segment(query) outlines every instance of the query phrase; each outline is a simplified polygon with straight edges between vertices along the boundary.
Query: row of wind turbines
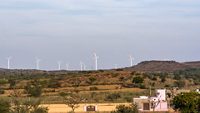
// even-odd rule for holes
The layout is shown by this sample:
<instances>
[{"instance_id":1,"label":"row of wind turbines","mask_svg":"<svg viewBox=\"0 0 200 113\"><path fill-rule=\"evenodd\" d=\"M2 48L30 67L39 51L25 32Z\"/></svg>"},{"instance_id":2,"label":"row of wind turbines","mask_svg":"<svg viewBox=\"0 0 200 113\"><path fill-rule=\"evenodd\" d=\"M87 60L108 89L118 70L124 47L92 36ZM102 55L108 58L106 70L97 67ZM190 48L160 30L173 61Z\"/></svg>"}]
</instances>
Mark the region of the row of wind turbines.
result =
<instances>
[{"instance_id":1,"label":"row of wind turbines","mask_svg":"<svg viewBox=\"0 0 200 113\"><path fill-rule=\"evenodd\" d=\"M98 63L99 55L98 57L96 53L93 53L94 65L94 70L98 70L99 69L98 67ZM40 59L36 57L36 69L39 70L40 70L40 65L41 59ZM80 70L82 71L86 70L86 66L81 60L80 65ZM10 62L12 58L11 56L6 58L7 60L7 69L10 69ZM134 59L131 54L129 57L130 63L131 68L133 65L133 61ZM58 66L58 70L61 70L61 66L62 62L60 61L57 62ZM71 70L69 68L69 64L66 64L66 70ZM115 67L116 68L117 68L116 64Z\"/></svg>"}]
</instances>

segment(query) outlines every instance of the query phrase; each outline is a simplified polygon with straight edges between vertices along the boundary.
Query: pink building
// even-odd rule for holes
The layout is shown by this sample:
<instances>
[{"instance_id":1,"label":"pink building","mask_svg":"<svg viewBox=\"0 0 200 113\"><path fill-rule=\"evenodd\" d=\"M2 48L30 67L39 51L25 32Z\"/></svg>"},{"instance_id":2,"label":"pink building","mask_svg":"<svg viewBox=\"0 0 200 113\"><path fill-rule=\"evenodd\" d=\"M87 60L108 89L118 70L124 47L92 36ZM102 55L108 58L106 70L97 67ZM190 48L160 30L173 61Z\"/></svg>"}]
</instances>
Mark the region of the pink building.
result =
<instances>
[{"instance_id":1,"label":"pink building","mask_svg":"<svg viewBox=\"0 0 200 113\"><path fill-rule=\"evenodd\" d=\"M136 104L138 107L139 111L168 111L168 104L166 98L166 89L160 89L156 90L156 96L154 97L141 96L138 98L134 98L133 100L135 105Z\"/></svg>"}]
</instances>

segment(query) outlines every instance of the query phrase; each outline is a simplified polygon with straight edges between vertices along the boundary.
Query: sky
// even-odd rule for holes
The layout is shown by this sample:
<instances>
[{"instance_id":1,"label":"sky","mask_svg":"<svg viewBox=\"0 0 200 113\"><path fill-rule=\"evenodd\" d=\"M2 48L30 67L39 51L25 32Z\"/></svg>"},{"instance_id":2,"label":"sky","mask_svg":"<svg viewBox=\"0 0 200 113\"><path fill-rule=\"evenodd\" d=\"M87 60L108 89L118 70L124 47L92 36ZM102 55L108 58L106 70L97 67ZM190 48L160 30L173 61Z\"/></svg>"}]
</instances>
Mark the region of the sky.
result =
<instances>
[{"instance_id":1,"label":"sky","mask_svg":"<svg viewBox=\"0 0 200 113\"><path fill-rule=\"evenodd\" d=\"M94 69L94 63L93 52L96 52L99 57L98 62L98 67L102 69L108 69L116 67L126 67L130 66L129 54L134 57L134 64L148 60L173 60L181 62L190 61L196 61L200 60L200 56L199 52L200 48L200 0L0 0L0 68L7 68L7 57L12 56L10 63L11 69L34 69L36 64L35 62L36 57L41 59L40 66L41 69L50 70L54 70L58 69L57 61L62 61L62 69L66 69L66 64L69 64L69 68L75 70L80 69L80 62L85 63L87 69Z\"/></svg>"}]
</instances>

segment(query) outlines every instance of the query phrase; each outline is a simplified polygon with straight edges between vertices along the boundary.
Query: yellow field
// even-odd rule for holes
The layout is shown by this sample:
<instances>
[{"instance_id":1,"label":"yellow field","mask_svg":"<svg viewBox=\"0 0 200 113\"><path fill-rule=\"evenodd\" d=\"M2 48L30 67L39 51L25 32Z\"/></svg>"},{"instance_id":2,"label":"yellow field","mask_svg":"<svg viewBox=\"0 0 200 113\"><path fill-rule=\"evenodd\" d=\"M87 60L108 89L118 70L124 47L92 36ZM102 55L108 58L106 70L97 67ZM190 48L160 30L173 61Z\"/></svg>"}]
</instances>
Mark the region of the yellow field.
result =
<instances>
[{"instance_id":1,"label":"yellow field","mask_svg":"<svg viewBox=\"0 0 200 113\"><path fill-rule=\"evenodd\" d=\"M80 103L79 108L78 108L74 111L77 113L83 113L84 111L84 106L87 105L92 105L96 106L97 104L98 108L98 112L109 112L115 110L116 106L121 105L128 105L131 103L99 103L95 104L81 104ZM71 107L70 109L67 105L63 104L48 104L50 105L45 104L41 106L48 107L49 111L49 113L66 113L70 111L71 111Z\"/></svg>"}]
</instances>

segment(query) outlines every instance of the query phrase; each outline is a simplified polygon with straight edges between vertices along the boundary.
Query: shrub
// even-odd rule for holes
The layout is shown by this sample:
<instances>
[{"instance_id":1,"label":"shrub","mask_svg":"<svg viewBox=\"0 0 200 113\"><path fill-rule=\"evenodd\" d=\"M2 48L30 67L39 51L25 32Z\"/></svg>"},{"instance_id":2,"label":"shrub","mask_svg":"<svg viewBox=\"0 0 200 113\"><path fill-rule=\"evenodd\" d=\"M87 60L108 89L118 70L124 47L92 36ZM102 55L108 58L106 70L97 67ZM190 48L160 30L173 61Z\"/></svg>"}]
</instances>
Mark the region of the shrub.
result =
<instances>
[{"instance_id":1,"label":"shrub","mask_svg":"<svg viewBox=\"0 0 200 113\"><path fill-rule=\"evenodd\" d=\"M144 89L146 89L146 86L143 84L139 84L139 88Z\"/></svg>"},{"instance_id":2,"label":"shrub","mask_svg":"<svg viewBox=\"0 0 200 113\"><path fill-rule=\"evenodd\" d=\"M89 90L91 91L98 90L98 88L96 87L90 87Z\"/></svg>"},{"instance_id":3,"label":"shrub","mask_svg":"<svg viewBox=\"0 0 200 113\"><path fill-rule=\"evenodd\" d=\"M39 81L32 81L30 84L29 82L25 88L25 90L30 96L37 97L41 96L42 92L42 86L37 82Z\"/></svg>"},{"instance_id":4,"label":"shrub","mask_svg":"<svg viewBox=\"0 0 200 113\"><path fill-rule=\"evenodd\" d=\"M165 86L166 88L170 87L170 85L166 84Z\"/></svg>"},{"instance_id":5,"label":"shrub","mask_svg":"<svg viewBox=\"0 0 200 113\"><path fill-rule=\"evenodd\" d=\"M154 77L150 80L157 81L157 77Z\"/></svg>"},{"instance_id":6,"label":"shrub","mask_svg":"<svg viewBox=\"0 0 200 113\"><path fill-rule=\"evenodd\" d=\"M39 107L30 112L31 113L48 113L48 108L44 107Z\"/></svg>"},{"instance_id":7,"label":"shrub","mask_svg":"<svg viewBox=\"0 0 200 113\"><path fill-rule=\"evenodd\" d=\"M142 77L138 76L136 77L134 77L132 81L132 83L138 84L139 83L143 83L144 79Z\"/></svg>"},{"instance_id":8,"label":"shrub","mask_svg":"<svg viewBox=\"0 0 200 113\"><path fill-rule=\"evenodd\" d=\"M53 79L51 79L48 83L48 88L57 88L61 87L61 83L60 85L59 80Z\"/></svg>"},{"instance_id":9,"label":"shrub","mask_svg":"<svg viewBox=\"0 0 200 113\"><path fill-rule=\"evenodd\" d=\"M4 89L0 88L0 94L4 94L5 93Z\"/></svg>"},{"instance_id":10,"label":"shrub","mask_svg":"<svg viewBox=\"0 0 200 113\"><path fill-rule=\"evenodd\" d=\"M8 81L4 79L0 79L0 84L3 85L8 83Z\"/></svg>"},{"instance_id":11,"label":"shrub","mask_svg":"<svg viewBox=\"0 0 200 113\"><path fill-rule=\"evenodd\" d=\"M178 80L182 79L181 78L181 76L177 74L175 74L173 78L173 79Z\"/></svg>"},{"instance_id":12,"label":"shrub","mask_svg":"<svg viewBox=\"0 0 200 113\"><path fill-rule=\"evenodd\" d=\"M116 77L120 75L118 73L114 73L110 75L113 77Z\"/></svg>"},{"instance_id":13,"label":"shrub","mask_svg":"<svg viewBox=\"0 0 200 113\"><path fill-rule=\"evenodd\" d=\"M28 99L23 101L17 97L13 97L12 100L13 98L12 103L13 101L12 106L11 110L10 108L10 113L48 113L48 108L46 107L42 107L40 106L41 102L41 100L39 99Z\"/></svg>"},{"instance_id":14,"label":"shrub","mask_svg":"<svg viewBox=\"0 0 200 113\"><path fill-rule=\"evenodd\" d=\"M183 88L185 85L185 81L181 80L177 81L175 81L174 84L175 87Z\"/></svg>"},{"instance_id":15,"label":"shrub","mask_svg":"<svg viewBox=\"0 0 200 113\"><path fill-rule=\"evenodd\" d=\"M181 112L182 113L199 113L200 109L200 95L199 93L191 92L190 93L186 93L178 94L178 95L174 97L173 102L174 107L176 110L180 110Z\"/></svg>"},{"instance_id":16,"label":"shrub","mask_svg":"<svg viewBox=\"0 0 200 113\"><path fill-rule=\"evenodd\" d=\"M96 78L94 77L89 77L87 81L87 83L91 85L92 84L96 81Z\"/></svg>"},{"instance_id":17,"label":"shrub","mask_svg":"<svg viewBox=\"0 0 200 113\"><path fill-rule=\"evenodd\" d=\"M0 100L0 113L9 113L10 105L10 103L9 102L4 100Z\"/></svg>"},{"instance_id":18,"label":"shrub","mask_svg":"<svg viewBox=\"0 0 200 113\"><path fill-rule=\"evenodd\" d=\"M133 100L132 96L130 97L127 96L123 98L128 102L132 102Z\"/></svg>"},{"instance_id":19,"label":"shrub","mask_svg":"<svg viewBox=\"0 0 200 113\"><path fill-rule=\"evenodd\" d=\"M118 99L122 97L121 96L119 93L113 93L108 95L107 95L105 99L107 101L113 101Z\"/></svg>"},{"instance_id":20,"label":"shrub","mask_svg":"<svg viewBox=\"0 0 200 113\"><path fill-rule=\"evenodd\" d=\"M16 80L12 79L11 79L7 82L9 82L10 86L11 89L15 87L16 83L17 83Z\"/></svg>"},{"instance_id":21,"label":"shrub","mask_svg":"<svg viewBox=\"0 0 200 113\"><path fill-rule=\"evenodd\" d=\"M163 84L166 80L166 78L164 77L163 78L162 76L161 81Z\"/></svg>"},{"instance_id":22,"label":"shrub","mask_svg":"<svg viewBox=\"0 0 200 113\"><path fill-rule=\"evenodd\" d=\"M139 113L138 109L137 111L137 106L135 105L128 106L122 105L120 105L116 107L116 110L111 112L112 113Z\"/></svg>"}]
</instances>

